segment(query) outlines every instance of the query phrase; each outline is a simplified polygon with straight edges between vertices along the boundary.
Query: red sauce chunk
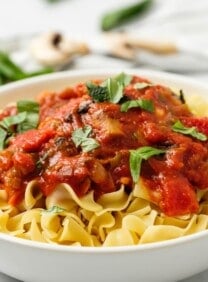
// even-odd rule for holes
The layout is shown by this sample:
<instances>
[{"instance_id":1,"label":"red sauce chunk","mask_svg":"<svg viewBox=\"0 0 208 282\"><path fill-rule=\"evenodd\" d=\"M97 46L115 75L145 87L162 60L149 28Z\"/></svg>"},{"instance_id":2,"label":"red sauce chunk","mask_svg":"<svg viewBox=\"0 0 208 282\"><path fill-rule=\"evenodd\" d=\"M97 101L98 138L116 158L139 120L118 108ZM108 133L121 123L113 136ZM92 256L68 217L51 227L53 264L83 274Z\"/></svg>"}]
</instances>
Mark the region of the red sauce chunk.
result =
<instances>
[{"instance_id":1,"label":"red sauce chunk","mask_svg":"<svg viewBox=\"0 0 208 282\"><path fill-rule=\"evenodd\" d=\"M165 150L164 154L154 156L142 161L140 176L148 192L149 198L164 213L169 216L175 216L198 212L199 206L196 194L197 190L208 188L208 142L187 134L172 130L174 123L180 121L185 127L193 127L201 133L208 135L208 118L202 118L194 117L184 102L168 88L163 86L150 84L148 80L134 76L131 81L123 90L123 96L121 100L113 103L106 100L97 102L90 94L86 85L81 83L65 90L60 93L43 93L37 98L40 106L40 114L38 128L15 134L7 143L7 147L0 152L0 189L6 190L9 204L16 206L23 199L26 185L35 178L44 197L50 195L59 183L68 183L80 198L93 189L96 200L103 194L118 190L124 184L127 194L131 192L134 186L130 165L130 151L146 146L150 146L159 149ZM91 129L84 135L98 144L89 150L85 150L81 143L77 144L74 140L73 135L78 129L83 130L87 127ZM130 101L139 99L151 101L154 108L150 111L138 106L130 108L125 111L121 111L122 101ZM17 111L16 107L7 107L0 116L0 121L6 117L15 115ZM147 83L145 87L135 87L139 83ZM95 84L101 83L96 80Z\"/></svg>"}]
</instances>

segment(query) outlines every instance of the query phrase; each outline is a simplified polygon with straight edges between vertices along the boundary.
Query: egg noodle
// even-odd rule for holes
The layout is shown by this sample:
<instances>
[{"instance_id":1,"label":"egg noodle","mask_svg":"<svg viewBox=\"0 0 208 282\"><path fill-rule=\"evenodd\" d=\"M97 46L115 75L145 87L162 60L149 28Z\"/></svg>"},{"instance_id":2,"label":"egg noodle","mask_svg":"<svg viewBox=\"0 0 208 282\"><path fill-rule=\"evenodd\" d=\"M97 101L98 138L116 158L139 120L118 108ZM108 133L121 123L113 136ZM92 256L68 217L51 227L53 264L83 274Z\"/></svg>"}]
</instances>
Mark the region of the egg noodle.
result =
<instances>
[{"instance_id":1,"label":"egg noodle","mask_svg":"<svg viewBox=\"0 0 208 282\"><path fill-rule=\"evenodd\" d=\"M198 191L198 197L200 200L200 214L182 216L177 218L172 217L168 217L156 210L149 201L135 195L135 189L131 194L127 195L122 187L117 191L103 195L96 203L93 199L93 194L89 193L81 199L78 198L71 187L66 184L60 184L52 194L45 199L41 194L36 194L36 184L34 180L27 185L24 200L18 208L13 207L8 205L6 191L0 190L0 231L21 238L42 242L56 244L88 246L114 246L131 245L155 242L176 238L198 232L207 229L208 225L208 191ZM44 201L48 210L41 208L41 206Z\"/></svg>"},{"instance_id":2,"label":"egg noodle","mask_svg":"<svg viewBox=\"0 0 208 282\"><path fill-rule=\"evenodd\" d=\"M27 185L25 193L24 200L16 207L10 206L7 202L7 195L5 190L0 190L0 231L4 233L24 239L54 244L58 244L76 246L88 246L92 247L103 246L113 246L134 245L162 241L184 236L204 230L208 228L208 190L198 190L197 195L200 206L199 214L189 214L178 217L169 217L162 213L157 208L149 199L141 182L137 183L130 194L126 193L122 184L117 191L104 194L95 202L92 191L83 197L79 198L68 184L59 184L53 192L47 197L43 196L39 190L37 182L34 180ZM204 107L204 101L197 98L198 104L195 108L195 99L188 101L191 110L206 116L208 111L208 107ZM199 107L200 100L202 105L201 112Z\"/></svg>"}]
</instances>

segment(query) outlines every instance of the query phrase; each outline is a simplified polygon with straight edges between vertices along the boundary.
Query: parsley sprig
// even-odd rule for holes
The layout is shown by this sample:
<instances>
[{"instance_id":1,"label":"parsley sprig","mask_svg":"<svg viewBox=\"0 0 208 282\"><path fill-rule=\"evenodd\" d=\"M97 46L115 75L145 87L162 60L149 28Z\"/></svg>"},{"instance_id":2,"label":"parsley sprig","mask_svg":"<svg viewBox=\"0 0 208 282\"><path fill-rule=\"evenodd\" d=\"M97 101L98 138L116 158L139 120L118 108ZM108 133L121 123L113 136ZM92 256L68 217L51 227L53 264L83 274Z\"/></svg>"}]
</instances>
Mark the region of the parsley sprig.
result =
<instances>
[{"instance_id":1,"label":"parsley sprig","mask_svg":"<svg viewBox=\"0 0 208 282\"><path fill-rule=\"evenodd\" d=\"M182 122L178 120L179 121L176 121L172 127L172 130L175 132L180 133L185 135L189 135L201 141L205 141L207 140L207 136L204 134L199 132L196 127L188 127L184 126Z\"/></svg>"},{"instance_id":2,"label":"parsley sprig","mask_svg":"<svg viewBox=\"0 0 208 282\"><path fill-rule=\"evenodd\" d=\"M148 146L145 146L135 150L130 150L130 170L133 181L136 183L139 179L141 169L141 165L143 160L147 160L151 157L155 155L163 154L167 151Z\"/></svg>"},{"instance_id":3,"label":"parsley sprig","mask_svg":"<svg viewBox=\"0 0 208 282\"><path fill-rule=\"evenodd\" d=\"M96 139L89 137L92 132L92 127L88 125L84 127L76 129L72 134L72 139L76 147L81 147L83 152L88 152L93 150L99 147L100 145Z\"/></svg>"}]
</instances>

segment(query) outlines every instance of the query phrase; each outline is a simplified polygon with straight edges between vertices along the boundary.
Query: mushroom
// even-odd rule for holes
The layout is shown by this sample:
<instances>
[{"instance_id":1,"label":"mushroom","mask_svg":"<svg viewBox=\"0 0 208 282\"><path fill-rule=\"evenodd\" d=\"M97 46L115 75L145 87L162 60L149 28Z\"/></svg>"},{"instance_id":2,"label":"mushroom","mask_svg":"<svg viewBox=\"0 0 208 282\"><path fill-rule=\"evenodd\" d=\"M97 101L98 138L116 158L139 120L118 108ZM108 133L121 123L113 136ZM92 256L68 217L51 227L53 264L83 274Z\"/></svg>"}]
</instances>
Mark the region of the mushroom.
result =
<instances>
[{"instance_id":1,"label":"mushroom","mask_svg":"<svg viewBox=\"0 0 208 282\"><path fill-rule=\"evenodd\" d=\"M76 42L67 38L60 33L54 32L48 32L32 40L30 48L31 53L36 60L41 64L45 66L55 67L59 67L67 64L71 62L75 55L84 55L89 53L89 47L84 43Z\"/></svg>"},{"instance_id":2,"label":"mushroom","mask_svg":"<svg viewBox=\"0 0 208 282\"><path fill-rule=\"evenodd\" d=\"M167 55L176 53L178 50L174 43L166 41L159 41L141 38L136 38L135 36L125 33L106 33L104 35L111 53L113 55L124 59L131 60L135 58L136 53L140 50L144 50L154 54L163 55Z\"/></svg>"}]
</instances>

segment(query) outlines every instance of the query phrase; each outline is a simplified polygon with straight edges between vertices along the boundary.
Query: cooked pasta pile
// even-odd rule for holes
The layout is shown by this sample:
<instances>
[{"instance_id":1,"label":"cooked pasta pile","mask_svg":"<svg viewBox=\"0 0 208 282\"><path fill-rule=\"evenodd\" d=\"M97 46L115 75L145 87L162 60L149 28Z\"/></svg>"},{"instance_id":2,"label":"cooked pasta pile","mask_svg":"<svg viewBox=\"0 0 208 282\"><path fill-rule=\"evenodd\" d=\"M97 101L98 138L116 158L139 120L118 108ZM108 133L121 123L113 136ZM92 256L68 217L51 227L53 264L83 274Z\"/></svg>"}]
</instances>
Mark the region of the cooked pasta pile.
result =
<instances>
[{"instance_id":1,"label":"cooked pasta pile","mask_svg":"<svg viewBox=\"0 0 208 282\"><path fill-rule=\"evenodd\" d=\"M7 199L5 191L0 191L0 205L1 209L0 218L0 227L2 232L21 238L35 241L76 246L115 246L134 245L155 242L172 239L202 231L208 228L208 191L198 192L198 196L200 200L200 210L199 214L189 215L178 217L170 217L166 216L153 207L150 202L134 195L134 192L128 195L124 191L123 186L118 191L104 195L96 203L91 193L81 199L79 199L68 184L60 184L55 192L45 199L41 194L34 196L36 182L31 182L26 189L25 198L18 209L7 204ZM46 201L47 210L41 208L42 203Z\"/></svg>"},{"instance_id":2,"label":"cooked pasta pile","mask_svg":"<svg viewBox=\"0 0 208 282\"><path fill-rule=\"evenodd\" d=\"M15 190L15 197L8 189L0 188L0 232L25 239L53 244L58 244L70 246L84 246L97 247L102 246L106 247L115 246L136 245L172 239L187 235L208 229L208 190L205 188L195 190L198 203L198 211L195 213L196 207L192 205L189 209L194 212L187 213L183 211L181 215L174 210L175 214L171 215L171 210L165 209L158 205L157 195L158 191L152 196L148 195L145 179L145 172L142 171L144 177L138 177L138 181L133 182L127 177L121 177L118 189L108 188L107 191L100 189L99 182L94 174L90 180L83 179L76 189L69 183L64 182L56 183L55 188L48 190L40 189L41 180L31 176L26 184L23 195ZM206 116L208 107L203 99L197 97L197 106L194 99L188 99L191 111L198 115ZM48 156L48 152L37 160L36 164L45 166ZM84 191L80 196L77 190L84 182ZM92 150L98 150L98 142L93 141ZM90 183L94 181L98 185L94 189L90 189ZM91 167L91 171L95 169L100 166L96 163L95 167ZM38 175L45 176L41 171L41 167ZM146 80L142 81L138 80L142 83L147 83ZM105 183L111 187L105 180L101 186ZM106 173L102 169L98 172ZM133 180L135 175L131 172ZM49 163L55 160L51 158ZM92 84L88 88L92 88ZM77 136L73 136L73 140ZM81 165L77 162L77 166ZM132 189L128 188L132 185ZM42 113L44 117L44 110Z\"/></svg>"}]
</instances>

